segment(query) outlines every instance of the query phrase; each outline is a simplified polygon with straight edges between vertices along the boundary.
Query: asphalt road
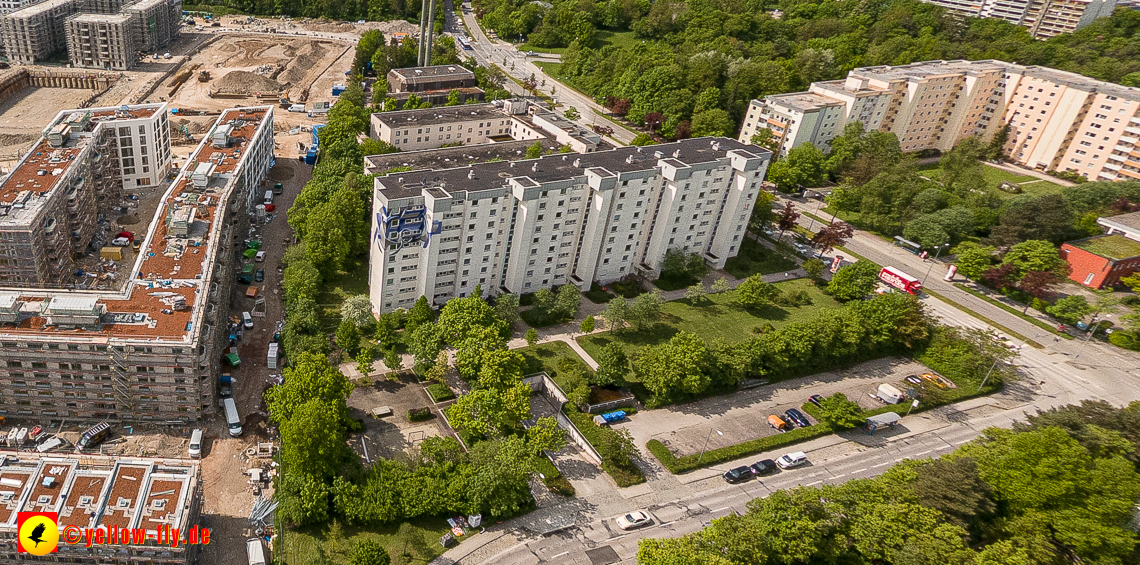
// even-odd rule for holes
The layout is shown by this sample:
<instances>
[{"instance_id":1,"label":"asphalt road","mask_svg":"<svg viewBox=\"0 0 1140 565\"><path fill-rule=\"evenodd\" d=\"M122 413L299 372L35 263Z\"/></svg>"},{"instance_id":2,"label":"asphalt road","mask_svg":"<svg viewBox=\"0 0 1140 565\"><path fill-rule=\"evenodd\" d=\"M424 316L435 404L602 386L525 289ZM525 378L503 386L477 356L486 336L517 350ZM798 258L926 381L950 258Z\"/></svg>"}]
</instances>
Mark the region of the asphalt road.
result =
<instances>
[{"instance_id":1,"label":"asphalt road","mask_svg":"<svg viewBox=\"0 0 1140 565\"><path fill-rule=\"evenodd\" d=\"M624 144L630 143L638 134L602 116L607 111L588 97L582 95L545 74L534 62L543 60L539 57L528 57L517 50L512 43L490 40L480 26L472 11L462 14L462 19L470 33L472 50L464 52L474 57L481 66L495 64L520 81L528 78L532 73L540 83L539 90L555 99L559 103L573 107L582 115L577 122L588 129L595 124L611 127L614 131L612 138ZM445 13L447 17L445 32L456 35L462 32L451 0L446 0ZM515 84L509 82L507 86L510 91L517 94L526 94Z\"/></svg>"}]
</instances>

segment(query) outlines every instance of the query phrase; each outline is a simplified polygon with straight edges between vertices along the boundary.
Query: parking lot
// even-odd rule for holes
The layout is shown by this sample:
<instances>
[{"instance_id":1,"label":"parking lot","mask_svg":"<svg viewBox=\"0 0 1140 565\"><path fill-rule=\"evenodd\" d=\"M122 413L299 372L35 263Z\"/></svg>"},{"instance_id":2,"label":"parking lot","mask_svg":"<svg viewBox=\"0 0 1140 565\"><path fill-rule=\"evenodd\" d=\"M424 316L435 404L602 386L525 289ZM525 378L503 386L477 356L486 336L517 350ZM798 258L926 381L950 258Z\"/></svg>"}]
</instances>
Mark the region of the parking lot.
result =
<instances>
[{"instance_id":1,"label":"parking lot","mask_svg":"<svg viewBox=\"0 0 1140 565\"><path fill-rule=\"evenodd\" d=\"M930 371L922 365L901 357L890 357L864 363L839 371L827 372L750 389L726 396L713 397L682 405L637 413L629 420L613 426L630 430L637 446L643 446L651 439L659 440L678 456L699 453L707 443L707 449L715 449L779 433L768 425L767 416L775 414L782 418L785 411L791 408L799 409L812 394L827 396L841 392L867 410L883 406L882 402L870 396L881 383L890 383L905 390L904 380L906 376ZM811 424L815 419L805 413Z\"/></svg>"}]
</instances>

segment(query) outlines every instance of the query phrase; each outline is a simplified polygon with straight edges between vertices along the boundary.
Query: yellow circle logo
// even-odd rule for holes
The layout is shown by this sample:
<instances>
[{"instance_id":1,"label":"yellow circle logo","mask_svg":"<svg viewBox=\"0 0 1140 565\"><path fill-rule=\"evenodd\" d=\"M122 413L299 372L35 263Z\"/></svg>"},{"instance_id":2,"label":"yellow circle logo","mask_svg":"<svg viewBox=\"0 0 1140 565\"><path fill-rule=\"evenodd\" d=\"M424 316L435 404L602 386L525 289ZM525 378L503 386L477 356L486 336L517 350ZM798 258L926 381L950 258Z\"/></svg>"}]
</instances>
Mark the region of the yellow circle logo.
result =
<instances>
[{"instance_id":1,"label":"yellow circle logo","mask_svg":"<svg viewBox=\"0 0 1140 565\"><path fill-rule=\"evenodd\" d=\"M58 527L54 520L46 516L36 515L24 520L18 529L19 542L25 552L37 556L43 556L56 551L59 539Z\"/></svg>"}]
</instances>

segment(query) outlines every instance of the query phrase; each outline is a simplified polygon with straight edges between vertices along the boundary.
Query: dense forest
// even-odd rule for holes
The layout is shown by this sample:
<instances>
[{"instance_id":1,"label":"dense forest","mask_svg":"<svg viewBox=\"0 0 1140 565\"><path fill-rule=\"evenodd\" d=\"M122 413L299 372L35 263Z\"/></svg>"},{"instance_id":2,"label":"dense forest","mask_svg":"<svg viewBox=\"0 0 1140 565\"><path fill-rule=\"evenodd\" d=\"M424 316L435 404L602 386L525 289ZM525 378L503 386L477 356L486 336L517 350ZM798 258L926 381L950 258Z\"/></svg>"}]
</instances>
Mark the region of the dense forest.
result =
<instances>
[{"instance_id":1,"label":"dense forest","mask_svg":"<svg viewBox=\"0 0 1140 565\"><path fill-rule=\"evenodd\" d=\"M1073 563L1116 565L1137 562L1137 534L1128 528L1140 490L1140 476L1136 468L1140 443L1140 402L1121 409L1105 403L1087 401L1079 406L1069 406L1031 416L1014 430L988 429L980 439L934 461L903 461L879 477L833 485L785 490L748 502L748 512L714 520L709 528L680 538L642 540L637 561L646 565L756 565L806 563L925 565L1045 565Z\"/></svg>"},{"instance_id":2,"label":"dense forest","mask_svg":"<svg viewBox=\"0 0 1140 565\"><path fill-rule=\"evenodd\" d=\"M855 67L939 59L997 59L1031 65L1049 66L1123 84L1140 84L1140 12L1124 9L1073 34L1042 41L1032 39L1024 29L1000 20L954 18L941 8L911 0L830 1L796 0L690 0L686 2L650 2L646 0L555 0L550 8L527 0L474 0L474 8L484 23L505 38L523 37L535 47L566 47L558 74L568 83L601 101L636 124L659 124L663 137L734 134L750 100L766 95L806 89L810 82L840 78ZM628 40L614 42L615 34Z\"/></svg>"}]
</instances>

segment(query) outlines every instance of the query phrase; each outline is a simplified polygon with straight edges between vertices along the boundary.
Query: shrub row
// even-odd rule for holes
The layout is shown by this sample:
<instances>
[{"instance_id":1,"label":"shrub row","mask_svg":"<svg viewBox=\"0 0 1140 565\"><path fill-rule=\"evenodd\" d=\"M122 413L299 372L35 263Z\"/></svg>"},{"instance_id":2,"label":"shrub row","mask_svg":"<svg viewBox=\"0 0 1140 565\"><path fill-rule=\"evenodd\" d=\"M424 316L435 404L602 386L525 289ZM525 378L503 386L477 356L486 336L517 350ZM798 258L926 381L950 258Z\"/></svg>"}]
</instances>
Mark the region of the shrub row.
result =
<instances>
[{"instance_id":1,"label":"shrub row","mask_svg":"<svg viewBox=\"0 0 1140 565\"><path fill-rule=\"evenodd\" d=\"M430 408L425 407L421 408L409 409L408 416L409 421L414 422L425 421L432 418L433 414Z\"/></svg>"},{"instance_id":2,"label":"shrub row","mask_svg":"<svg viewBox=\"0 0 1140 565\"><path fill-rule=\"evenodd\" d=\"M832 434L834 430L829 426L821 423L805 428L799 428L780 434L756 439L717 449L706 451L702 457L698 454L676 457L664 444L657 440L651 440L645 445L671 473L678 474L729 461ZM700 466L696 463L700 460Z\"/></svg>"},{"instance_id":3,"label":"shrub row","mask_svg":"<svg viewBox=\"0 0 1140 565\"><path fill-rule=\"evenodd\" d=\"M543 482L551 491L566 497L571 497L575 495L575 489L550 460L545 457L540 457L536 470L544 477Z\"/></svg>"},{"instance_id":4,"label":"shrub row","mask_svg":"<svg viewBox=\"0 0 1140 565\"><path fill-rule=\"evenodd\" d=\"M627 487L645 482L645 476L631 459L632 453L636 453L636 449L627 438L608 426L604 427L595 424L591 415L583 413L571 407L567 409L566 414L585 437L588 442L599 452L603 460L602 469L612 476L619 487Z\"/></svg>"},{"instance_id":5,"label":"shrub row","mask_svg":"<svg viewBox=\"0 0 1140 565\"><path fill-rule=\"evenodd\" d=\"M455 398L455 394L447 385L439 383L433 383L426 388L428 392L434 402L441 402Z\"/></svg>"}]
</instances>

